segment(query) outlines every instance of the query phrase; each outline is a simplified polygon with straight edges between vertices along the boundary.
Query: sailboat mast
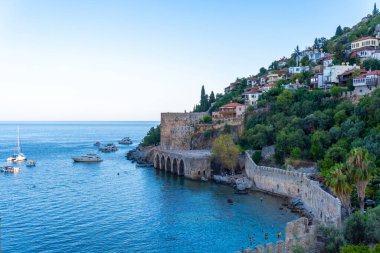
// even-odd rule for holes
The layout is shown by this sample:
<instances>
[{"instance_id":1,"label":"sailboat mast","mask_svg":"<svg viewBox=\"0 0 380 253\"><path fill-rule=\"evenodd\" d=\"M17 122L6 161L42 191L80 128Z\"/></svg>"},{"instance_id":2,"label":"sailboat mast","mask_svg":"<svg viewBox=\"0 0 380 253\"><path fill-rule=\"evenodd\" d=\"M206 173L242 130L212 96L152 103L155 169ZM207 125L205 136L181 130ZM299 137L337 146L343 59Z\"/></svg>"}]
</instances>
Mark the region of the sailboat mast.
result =
<instances>
[{"instance_id":1,"label":"sailboat mast","mask_svg":"<svg viewBox=\"0 0 380 253\"><path fill-rule=\"evenodd\" d=\"M17 141L18 139L17 145L17 149L19 155L21 153L20 142L20 136L19 127L17 128L18 130L18 138Z\"/></svg>"}]
</instances>

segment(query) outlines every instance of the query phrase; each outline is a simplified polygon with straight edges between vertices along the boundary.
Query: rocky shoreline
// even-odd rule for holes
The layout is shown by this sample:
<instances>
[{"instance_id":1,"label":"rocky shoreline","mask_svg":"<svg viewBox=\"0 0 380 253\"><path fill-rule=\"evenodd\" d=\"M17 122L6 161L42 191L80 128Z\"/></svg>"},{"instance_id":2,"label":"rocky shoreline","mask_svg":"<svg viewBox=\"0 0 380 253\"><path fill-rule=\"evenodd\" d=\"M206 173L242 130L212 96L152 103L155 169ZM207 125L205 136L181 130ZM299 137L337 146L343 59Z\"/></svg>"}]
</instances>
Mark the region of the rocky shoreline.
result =
<instances>
[{"instance_id":1,"label":"rocky shoreline","mask_svg":"<svg viewBox=\"0 0 380 253\"><path fill-rule=\"evenodd\" d=\"M140 145L134 149L130 150L126 155L127 160L129 160L138 164L142 166L153 166L153 150L157 147L155 146L149 146L143 147Z\"/></svg>"}]
</instances>

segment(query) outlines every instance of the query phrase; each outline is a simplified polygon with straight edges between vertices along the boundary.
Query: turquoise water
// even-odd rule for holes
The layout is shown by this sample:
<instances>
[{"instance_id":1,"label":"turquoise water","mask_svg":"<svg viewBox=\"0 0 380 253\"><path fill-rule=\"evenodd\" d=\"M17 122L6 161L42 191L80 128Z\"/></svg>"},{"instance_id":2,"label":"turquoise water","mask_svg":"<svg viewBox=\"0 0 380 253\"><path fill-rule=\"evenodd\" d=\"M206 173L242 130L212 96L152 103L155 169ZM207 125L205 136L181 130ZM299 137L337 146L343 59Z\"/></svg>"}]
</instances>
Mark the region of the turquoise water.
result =
<instances>
[{"instance_id":1,"label":"turquoise water","mask_svg":"<svg viewBox=\"0 0 380 253\"><path fill-rule=\"evenodd\" d=\"M230 187L208 183L197 182L156 171L151 168L138 168L124 157L125 153L141 140L150 127L154 126L158 122L129 122L101 123L97 122L81 123L0 123L0 165L6 165L5 159L12 154L16 144L17 126L20 126L22 149L29 159L37 159L37 167L27 168L21 164L21 172L17 174L0 174L0 203L2 252L233 252L249 245L248 235L255 235L255 244L276 241L278 230L284 234L285 223L297 217L288 211L280 210L281 200L257 193L246 195L234 195ZM119 146L119 151L107 154L100 153L104 160L101 164L74 164L69 157L97 151L93 145L94 141L115 142L125 136L130 136L135 144L131 146ZM235 201L232 205L226 202L229 197ZM269 233L269 240L264 239L265 232Z\"/></svg>"}]
</instances>

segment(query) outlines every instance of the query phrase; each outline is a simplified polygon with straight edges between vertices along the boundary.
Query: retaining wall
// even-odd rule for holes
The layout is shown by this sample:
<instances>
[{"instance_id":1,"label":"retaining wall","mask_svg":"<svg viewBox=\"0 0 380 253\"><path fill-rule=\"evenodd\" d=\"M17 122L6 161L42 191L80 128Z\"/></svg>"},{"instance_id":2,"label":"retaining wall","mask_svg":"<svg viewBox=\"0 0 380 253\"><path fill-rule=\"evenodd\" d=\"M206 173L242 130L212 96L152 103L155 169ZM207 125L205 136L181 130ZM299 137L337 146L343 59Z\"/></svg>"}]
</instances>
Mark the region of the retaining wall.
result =
<instances>
[{"instance_id":1,"label":"retaining wall","mask_svg":"<svg viewBox=\"0 0 380 253\"><path fill-rule=\"evenodd\" d=\"M307 210L313 214L315 220L317 220L325 224L334 224L336 225L340 224L341 218L341 204L338 198L335 197L325 191L319 186L319 182L309 179L308 174L297 172L284 170L276 168L261 166L256 165L252 159L250 154L246 151L245 167L246 173L249 178L254 181L255 186L259 189L292 198L299 198L302 202Z\"/></svg>"}]
</instances>

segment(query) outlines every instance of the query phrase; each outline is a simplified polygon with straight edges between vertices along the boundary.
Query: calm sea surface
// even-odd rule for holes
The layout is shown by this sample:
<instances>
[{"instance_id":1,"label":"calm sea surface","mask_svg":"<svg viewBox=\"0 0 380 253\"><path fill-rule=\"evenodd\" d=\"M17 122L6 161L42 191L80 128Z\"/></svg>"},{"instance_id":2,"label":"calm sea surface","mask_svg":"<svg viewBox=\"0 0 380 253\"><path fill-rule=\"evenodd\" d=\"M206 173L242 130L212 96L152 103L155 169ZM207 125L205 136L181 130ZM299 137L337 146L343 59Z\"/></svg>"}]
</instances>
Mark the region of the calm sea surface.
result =
<instances>
[{"instance_id":1,"label":"calm sea surface","mask_svg":"<svg viewBox=\"0 0 380 253\"><path fill-rule=\"evenodd\" d=\"M230 187L208 183L196 182L167 174L158 172L151 168L138 168L124 157L126 152L138 144L150 127L155 126L158 122L99 122L77 123L0 123L0 165L6 165L5 159L12 154L16 146L17 126L20 126L22 149L29 159L37 160L37 167L27 168L20 163L21 170L19 174L0 174L1 245L3 252L231 252L249 245L248 235L255 235L256 242L276 241L278 230L284 234L285 223L297 217L287 210L280 210L281 200L257 193L246 195L234 195ZM71 157L97 151L93 144L96 140L104 143L115 142L125 136L130 136L135 144L131 146L119 146L119 151L101 155L105 160L98 164L81 164L72 162ZM234 204L227 204L227 198L234 199ZM264 232L269 233L269 240L264 239Z\"/></svg>"}]
</instances>

